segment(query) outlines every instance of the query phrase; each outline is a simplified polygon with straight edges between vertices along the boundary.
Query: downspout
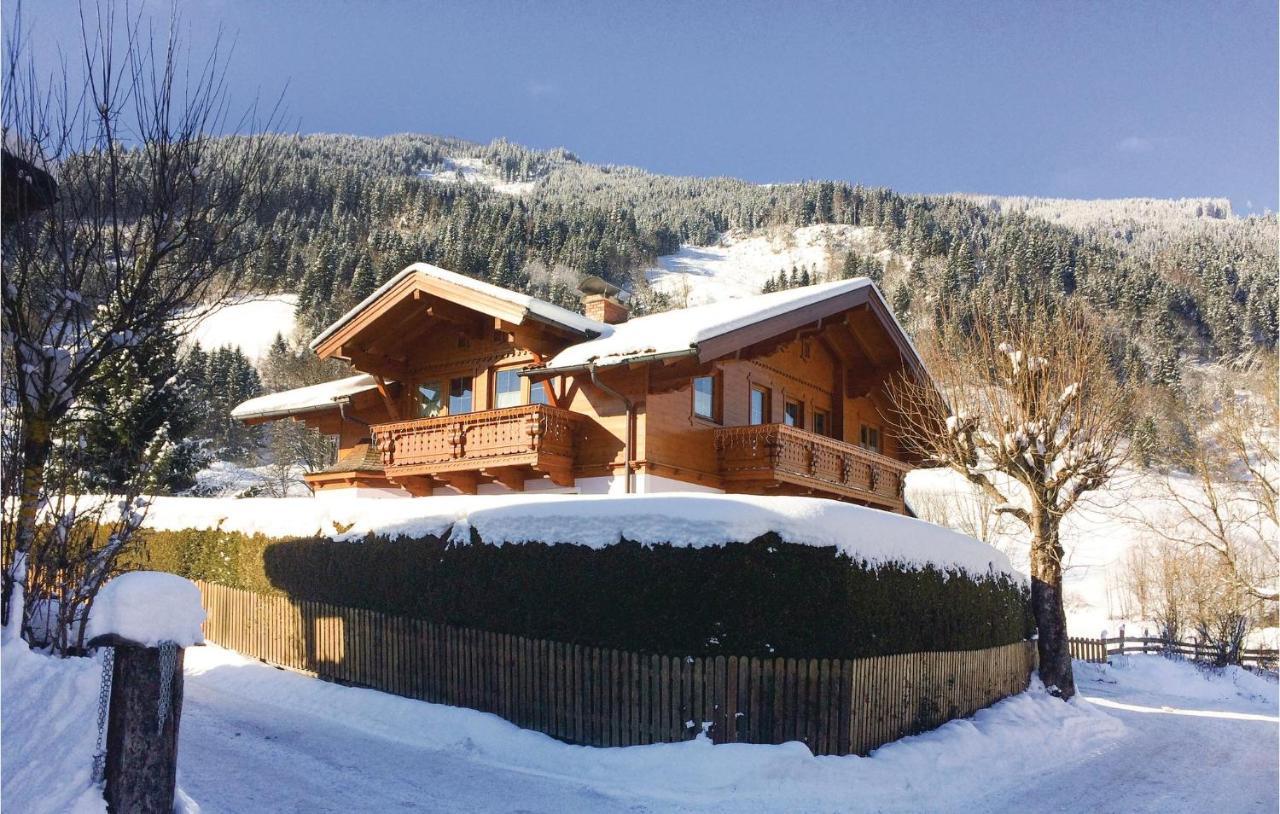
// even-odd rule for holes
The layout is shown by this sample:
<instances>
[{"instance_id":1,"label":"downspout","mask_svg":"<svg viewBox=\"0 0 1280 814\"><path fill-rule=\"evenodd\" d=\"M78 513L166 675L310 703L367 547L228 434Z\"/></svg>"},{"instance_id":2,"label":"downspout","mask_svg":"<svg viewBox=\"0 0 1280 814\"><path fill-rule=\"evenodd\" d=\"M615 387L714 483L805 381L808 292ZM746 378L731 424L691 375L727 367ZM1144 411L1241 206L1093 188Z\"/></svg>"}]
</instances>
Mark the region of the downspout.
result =
<instances>
[{"instance_id":1,"label":"downspout","mask_svg":"<svg viewBox=\"0 0 1280 814\"><path fill-rule=\"evenodd\" d=\"M367 428L371 427L370 423L358 418L353 415L348 415L345 410L345 406L349 406L350 402L349 397L345 397L336 401L339 410L340 418L344 421L350 421L364 426Z\"/></svg>"},{"instance_id":2,"label":"downspout","mask_svg":"<svg viewBox=\"0 0 1280 814\"><path fill-rule=\"evenodd\" d=\"M633 440L635 429L635 407L632 401L616 390L603 383L597 378L597 362L593 361L587 365L591 380L596 387L608 394L622 401L625 406L627 417L624 450L624 472L625 494L634 494L633 483Z\"/></svg>"}]
</instances>

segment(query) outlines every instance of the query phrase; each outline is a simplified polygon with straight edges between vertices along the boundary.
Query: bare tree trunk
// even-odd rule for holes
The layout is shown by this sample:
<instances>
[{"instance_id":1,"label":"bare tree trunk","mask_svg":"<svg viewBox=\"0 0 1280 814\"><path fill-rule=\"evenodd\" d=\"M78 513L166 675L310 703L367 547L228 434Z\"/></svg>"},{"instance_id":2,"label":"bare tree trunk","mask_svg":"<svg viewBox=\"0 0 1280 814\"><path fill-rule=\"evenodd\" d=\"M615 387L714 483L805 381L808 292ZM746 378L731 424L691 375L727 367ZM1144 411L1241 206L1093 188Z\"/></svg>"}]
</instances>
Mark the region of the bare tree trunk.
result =
<instances>
[{"instance_id":1,"label":"bare tree trunk","mask_svg":"<svg viewBox=\"0 0 1280 814\"><path fill-rule=\"evenodd\" d=\"M45 469L52 450L52 422L42 416L30 416L22 424L22 466L14 544L15 558L25 555L30 549L35 539L40 500L44 489ZM32 570L28 564L21 574L12 574L8 568L4 570L3 594L0 598L0 608L3 612L3 623L9 624L10 603L15 581L22 578L24 591ZM25 632L26 619L21 619L20 623Z\"/></svg>"},{"instance_id":2,"label":"bare tree trunk","mask_svg":"<svg viewBox=\"0 0 1280 814\"><path fill-rule=\"evenodd\" d=\"M1031 545L1032 609L1035 617L1038 633L1039 676L1047 689L1066 700L1076 693L1074 681L1066 621L1062 583L1062 567L1063 553L1058 537L1057 526L1047 512L1039 511L1033 515L1033 534Z\"/></svg>"}]
</instances>

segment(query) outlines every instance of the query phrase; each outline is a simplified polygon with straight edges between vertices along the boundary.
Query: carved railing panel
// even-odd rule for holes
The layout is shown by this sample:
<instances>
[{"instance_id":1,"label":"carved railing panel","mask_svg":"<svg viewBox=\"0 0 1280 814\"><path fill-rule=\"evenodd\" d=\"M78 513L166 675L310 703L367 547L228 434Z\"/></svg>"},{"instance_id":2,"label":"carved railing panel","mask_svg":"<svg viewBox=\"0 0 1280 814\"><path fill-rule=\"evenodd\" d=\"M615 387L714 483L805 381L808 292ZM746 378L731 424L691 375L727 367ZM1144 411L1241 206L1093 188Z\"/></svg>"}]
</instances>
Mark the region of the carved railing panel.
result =
<instances>
[{"instance_id":1,"label":"carved railing panel","mask_svg":"<svg viewBox=\"0 0 1280 814\"><path fill-rule=\"evenodd\" d=\"M544 405L526 405L517 407L372 425L372 438L388 470L405 467L438 468L442 471L500 464L507 458L547 457L572 462L576 429L583 416L569 411Z\"/></svg>"},{"instance_id":2,"label":"carved railing panel","mask_svg":"<svg viewBox=\"0 0 1280 814\"><path fill-rule=\"evenodd\" d=\"M852 496L881 498L883 503L900 504L905 477L911 465L851 444L781 424L718 428L714 431L722 475L728 480L775 480L816 487L831 486L835 491Z\"/></svg>"}]
</instances>

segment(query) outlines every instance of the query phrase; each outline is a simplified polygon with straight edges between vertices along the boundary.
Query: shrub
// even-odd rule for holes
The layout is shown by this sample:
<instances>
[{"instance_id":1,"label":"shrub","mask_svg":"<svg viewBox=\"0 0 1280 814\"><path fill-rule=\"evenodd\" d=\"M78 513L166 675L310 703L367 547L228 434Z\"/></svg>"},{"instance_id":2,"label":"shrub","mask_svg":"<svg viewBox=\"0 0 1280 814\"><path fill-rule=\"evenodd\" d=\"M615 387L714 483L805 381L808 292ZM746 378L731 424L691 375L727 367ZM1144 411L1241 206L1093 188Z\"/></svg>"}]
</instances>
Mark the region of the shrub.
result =
<instances>
[{"instance_id":1,"label":"shrub","mask_svg":"<svg viewBox=\"0 0 1280 814\"><path fill-rule=\"evenodd\" d=\"M152 567L247 589L512 634L637 651L679 655L738 655L849 658L907 652L978 649L1024 640L1033 631L1026 585L999 574L972 579L958 572L890 566L871 567L827 548L786 543L772 533L746 543L700 548L642 545L625 541L600 549L571 545L486 545L474 537L471 545L450 544L434 537L390 540L373 536L357 543L314 539L277 540L223 532L150 532L148 538Z\"/></svg>"}]
</instances>

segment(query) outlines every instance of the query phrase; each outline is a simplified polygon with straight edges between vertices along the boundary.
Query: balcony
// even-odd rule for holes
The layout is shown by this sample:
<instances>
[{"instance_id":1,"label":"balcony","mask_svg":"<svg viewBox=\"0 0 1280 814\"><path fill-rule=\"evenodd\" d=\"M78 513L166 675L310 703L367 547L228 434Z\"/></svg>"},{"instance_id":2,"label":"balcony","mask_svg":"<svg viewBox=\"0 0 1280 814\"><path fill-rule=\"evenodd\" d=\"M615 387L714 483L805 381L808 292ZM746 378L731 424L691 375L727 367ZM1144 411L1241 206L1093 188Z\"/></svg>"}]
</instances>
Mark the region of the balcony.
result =
<instances>
[{"instance_id":1,"label":"balcony","mask_svg":"<svg viewBox=\"0 0 1280 814\"><path fill-rule=\"evenodd\" d=\"M903 488L905 477L912 467L905 463L854 445L781 424L717 428L715 432L715 444L726 491L810 491L901 512L905 511Z\"/></svg>"},{"instance_id":2,"label":"balcony","mask_svg":"<svg viewBox=\"0 0 1280 814\"><path fill-rule=\"evenodd\" d=\"M497 481L514 490L522 490L525 478L547 476L558 486L572 486L576 440L583 415L544 405L526 405L517 407L372 425L371 433L388 478L414 494L430 494L438 486L450 486L459 492L475 494L478 484Z\"/></svg>"}]
</instances>

